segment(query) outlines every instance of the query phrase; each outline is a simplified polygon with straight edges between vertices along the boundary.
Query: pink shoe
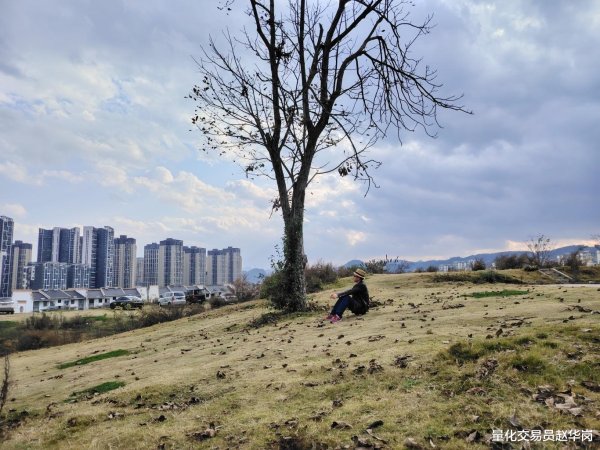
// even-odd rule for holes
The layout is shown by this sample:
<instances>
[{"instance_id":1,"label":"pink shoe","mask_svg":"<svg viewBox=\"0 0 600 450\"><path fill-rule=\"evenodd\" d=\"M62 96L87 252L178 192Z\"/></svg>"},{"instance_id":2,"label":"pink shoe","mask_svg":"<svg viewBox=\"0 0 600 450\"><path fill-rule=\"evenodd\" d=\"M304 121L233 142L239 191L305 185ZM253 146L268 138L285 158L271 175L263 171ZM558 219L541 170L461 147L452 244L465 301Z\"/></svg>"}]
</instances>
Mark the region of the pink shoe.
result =
<instances>
[{"instance_id":1,"label":"pink shoe","mask_svg":"<svg viewBox=\"0 0 600 450\"><path fill-rule=\"evenodd\" d=\"M337 315L333 315L330 320L331 323L336 323L342 320L342 318L336 314Z\"/></svg>"},{"instance_id":2,"label":"pink shoe","mask_svg":"<svg viewBox=\"0 0 600 450\"><path fill-rule=\"evenodd\" d=\"M330 314L324 319L327 320L331 320L333 316L334 315Z\"/></svg>"}]
</instances>

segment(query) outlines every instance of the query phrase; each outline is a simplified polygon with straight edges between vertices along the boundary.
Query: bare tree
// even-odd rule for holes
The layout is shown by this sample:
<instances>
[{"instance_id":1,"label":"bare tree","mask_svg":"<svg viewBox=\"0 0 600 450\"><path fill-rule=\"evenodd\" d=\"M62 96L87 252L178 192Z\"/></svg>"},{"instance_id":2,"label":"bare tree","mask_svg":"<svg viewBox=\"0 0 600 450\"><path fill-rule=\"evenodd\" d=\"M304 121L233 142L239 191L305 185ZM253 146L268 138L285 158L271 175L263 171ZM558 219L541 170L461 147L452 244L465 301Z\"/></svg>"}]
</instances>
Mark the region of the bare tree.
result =
<instances>
[{"instance_id":1,"label":"bare tree","mask_svg":"<svg viewBox=\"0 0 600 450\"><path fill-rule=\"evenodd\" d=\"M234 290L238 301L243 302L247 301L252 300L258 297L260 291L260 287L255 284L250 282L246 274L242 274L241 276L236 279L233 283Z\"/></svg>"},{"instance_id":2,"label":"bare tree","mask_svg":"<svg viewBox=\"0 0 600 450\"><path fill-rule=\"evenodd\" d=\"M529 250L529 255L530 263L540 268L546 267L549 263L550 253L554 248L554 244L549 237L542 234L534 238L533 237L528 241L527 246Z\"/></svg>"},{"instance_id":3,"label":"bare tree","mask_svg":"<svg viewBox=\"0 0 600 450\"><path fill-rule=\"evenodd\" d=\"M482 258L478 258L471 262L471 270L474 271L478 271L485 270L486 268L486 264L485 262Z\"/></svg>"},{"instance_id":4,"label":"bare tree","mask_svg":"<svg viewBox=\"0 0 600 450\"><path fill-rule=\"evenodd\" d=\"M411 53L416 40L431 31L431 16L422 23L413 23L407 9L411 2L404 0L339 0L333 3L304 0L226 0L225 7L247 2L252 31L245 29L237 38L225 31L223 49L211 37L198 64L201 82L194 87L189 97L198 103L192 121L203 134L203 150L231 154L244 168L248 176L265 176L276 182L277 196L273 201L273 209L281 211L284 223L284 264L281 280L280 298L273 299L276 306L289 310L300 310L306 307L305 291L303 230L306 189L320 175L335 173L365 182L367 192L374 183L371 170L379 166L379 162L369 158L366 151L390 132L396 132L399 140L401 131L421 128L431 135L436 132L438 108L465 111L457 102L461 97L438 95L440 85L436 80L436 73Z\"/></svg>"}]
</instances>

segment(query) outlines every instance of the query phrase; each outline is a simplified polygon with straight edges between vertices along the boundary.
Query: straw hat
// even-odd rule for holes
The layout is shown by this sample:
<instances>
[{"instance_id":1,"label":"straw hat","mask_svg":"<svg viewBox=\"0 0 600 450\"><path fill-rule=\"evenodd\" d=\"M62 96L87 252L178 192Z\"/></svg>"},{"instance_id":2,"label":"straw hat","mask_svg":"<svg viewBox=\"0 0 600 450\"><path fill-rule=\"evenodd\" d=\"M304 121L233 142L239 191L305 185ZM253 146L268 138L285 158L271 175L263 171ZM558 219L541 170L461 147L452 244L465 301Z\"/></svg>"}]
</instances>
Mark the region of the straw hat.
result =
<instances>
[{"instance_id":1,"label":"straw hat","mask_svg":"<svg viewBox=\"0 0 600 450\"><path fill-rule=\"evenodd\" d=\"M360 277L358 278L364 279L366 276L366 272L362 269L359 268L354 271L353 276Z\"/></svg>"}]
</instances>

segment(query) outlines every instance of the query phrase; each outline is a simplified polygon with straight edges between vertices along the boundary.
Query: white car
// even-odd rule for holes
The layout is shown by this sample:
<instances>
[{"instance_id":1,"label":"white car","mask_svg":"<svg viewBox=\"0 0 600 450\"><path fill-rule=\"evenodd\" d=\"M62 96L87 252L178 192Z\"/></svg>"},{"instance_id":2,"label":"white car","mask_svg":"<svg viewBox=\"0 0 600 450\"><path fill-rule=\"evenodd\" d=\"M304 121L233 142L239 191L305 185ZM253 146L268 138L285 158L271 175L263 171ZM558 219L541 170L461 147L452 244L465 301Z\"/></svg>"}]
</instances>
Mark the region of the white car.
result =
<instances>
[{"instance_id":1,"label":"white car","mask_svg":"<svg viewBox=\"0 0 600 450\"><path fill-rule=\"evenodd\" d=\"M160 306L177 305L182 305L186 304L186 298L184 292L165 292L160 295L158 302Z\"/></svg>"}]
</instances>

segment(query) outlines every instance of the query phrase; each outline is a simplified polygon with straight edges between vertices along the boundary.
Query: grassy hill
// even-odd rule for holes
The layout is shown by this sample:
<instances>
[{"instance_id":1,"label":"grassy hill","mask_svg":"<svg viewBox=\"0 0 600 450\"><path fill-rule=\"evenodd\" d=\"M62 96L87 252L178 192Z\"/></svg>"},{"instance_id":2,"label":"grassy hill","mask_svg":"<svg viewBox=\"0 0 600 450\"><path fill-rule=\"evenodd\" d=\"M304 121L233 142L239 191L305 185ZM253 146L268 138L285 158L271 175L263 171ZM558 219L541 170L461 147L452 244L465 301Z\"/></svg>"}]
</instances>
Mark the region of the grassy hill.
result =
<instances>
[{"instance_id":1,"label":"grassy hill","mask_svg":"<svg viewBox=\"0 0 600 450\"><path fill-rule=\"evenodd\" d=\"M486 284L435 278L434 274L375 275L366 280L375 303L368 315L359 318L349 313L338 325L322 321L331 303L328 290L314 296L315 312L283 317L274 314L263 300L228 306L185 319L83 343L13 354L10 361L9 421L1 449L43 448L142 449L220 448L262 449L349 448L489 448L493 430L600 430L600 293L597 286ZM562 448L563 444L546 442L544 448ZM350 284L347 278L337 288Z\"/></svg>"}]
</instances>

